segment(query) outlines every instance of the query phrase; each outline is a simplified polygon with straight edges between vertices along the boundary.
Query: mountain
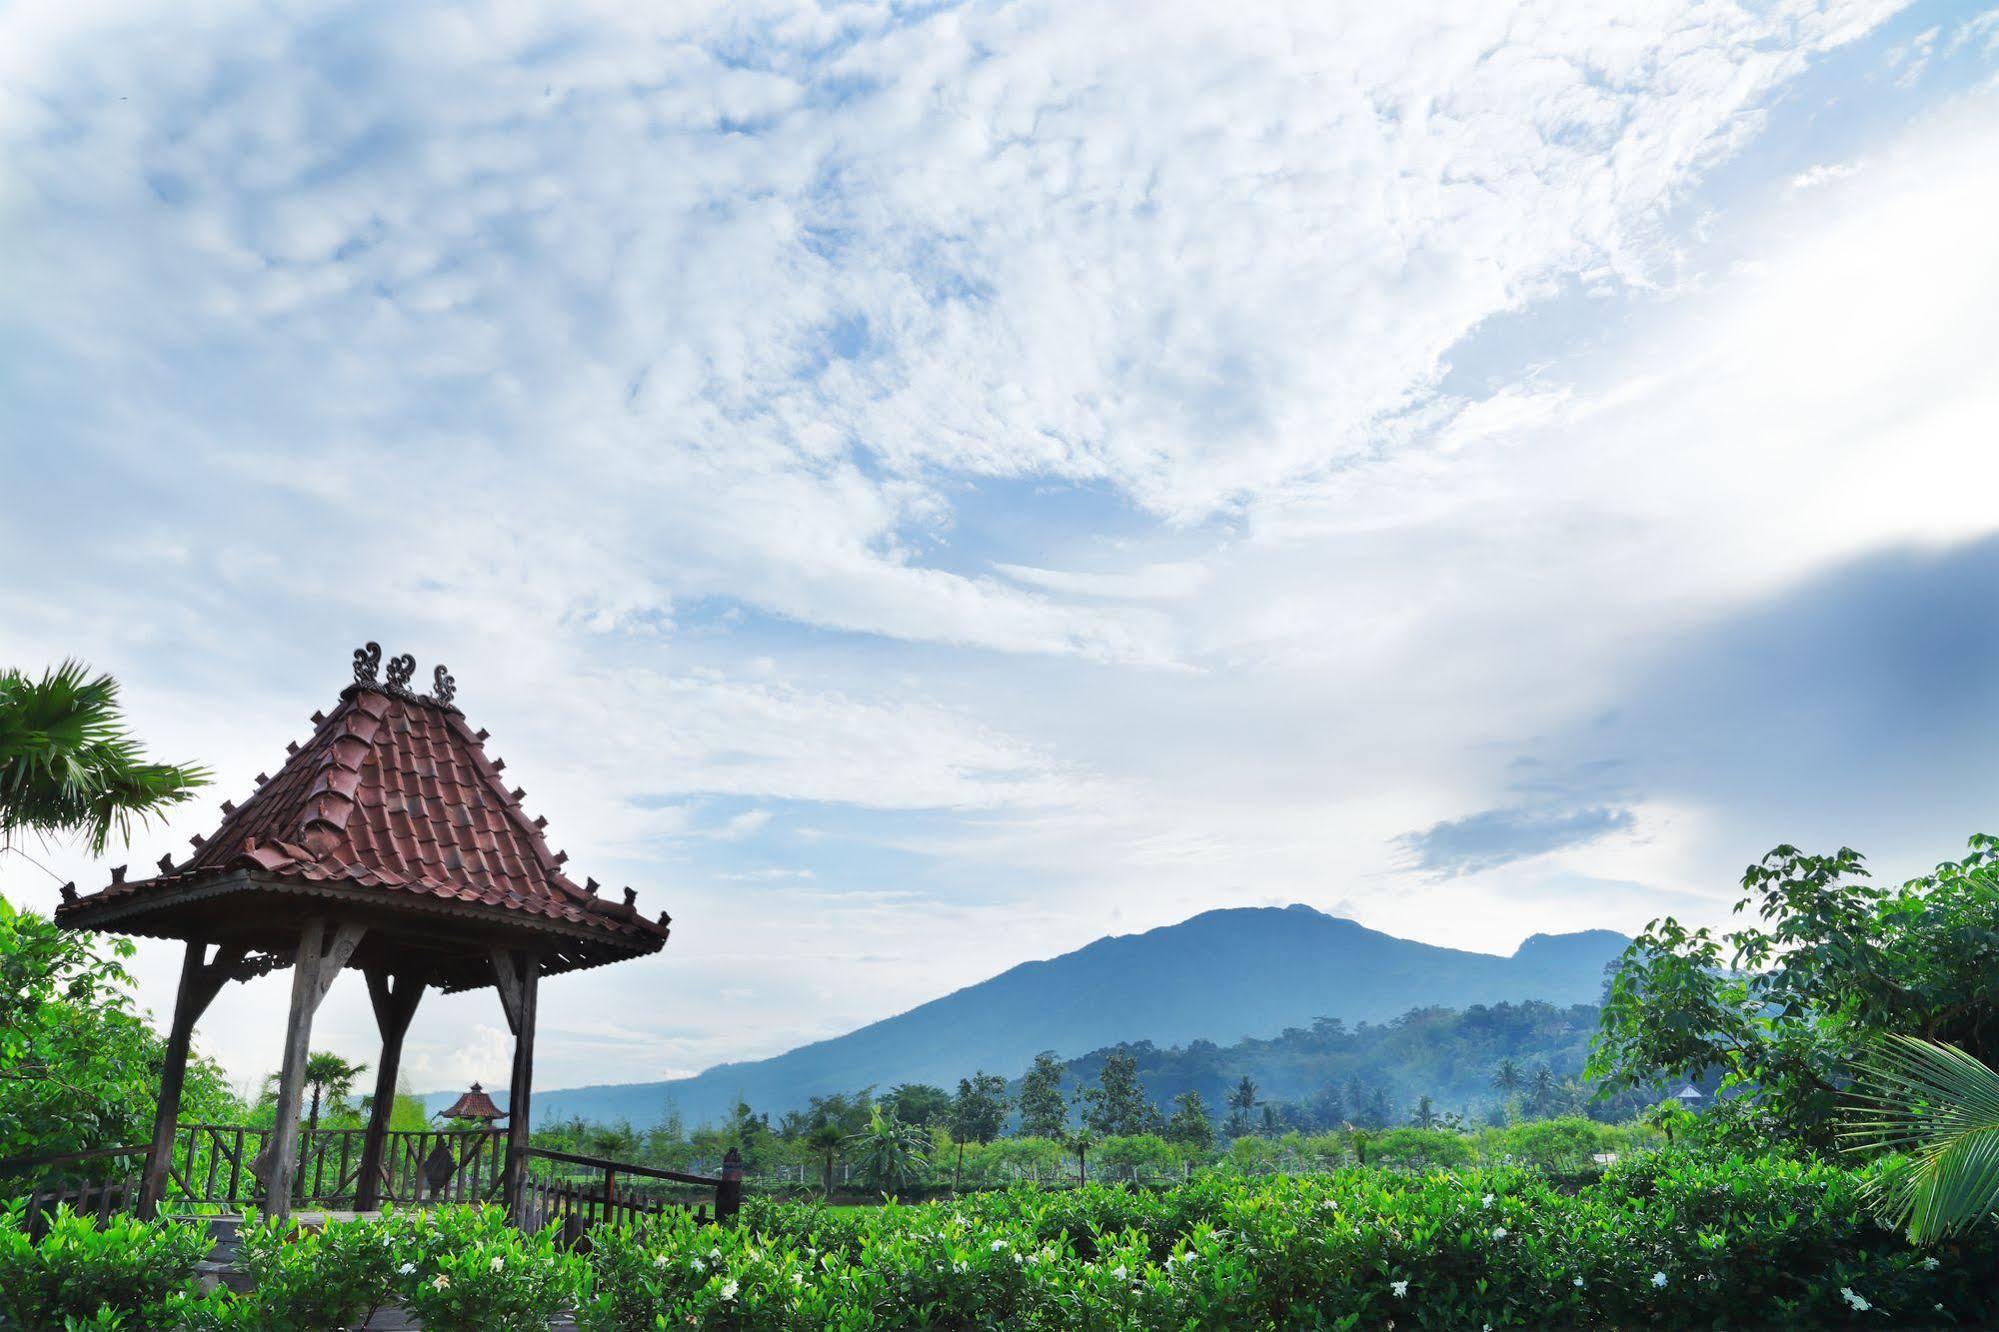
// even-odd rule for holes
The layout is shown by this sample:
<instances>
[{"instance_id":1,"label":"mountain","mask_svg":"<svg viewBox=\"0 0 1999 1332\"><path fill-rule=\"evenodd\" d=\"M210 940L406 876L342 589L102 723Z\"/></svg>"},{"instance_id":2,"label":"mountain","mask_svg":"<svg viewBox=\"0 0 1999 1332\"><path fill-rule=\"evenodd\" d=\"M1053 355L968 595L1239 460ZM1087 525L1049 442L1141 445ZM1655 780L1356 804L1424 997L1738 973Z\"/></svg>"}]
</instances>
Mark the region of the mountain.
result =
<instances>
[{"instance_id":1,"label":"mountain","mask_svg":"<svg viewBox=\"0 0 1999 1332\"><path fill-rule=\"evenodd\" d=\"M1611 931L1532 936L1511 956L1462 951L1402 939L1302 906L1216 910L1139 934L1108 937L1050 960L1030 962L880 1022L767 1059L717 1066L689 1079L536 1091L536 1117L657 1122L669 1096L689 1124L720 1121L739 1098L774 1117L815 1095L904 1082L929 1082L950 1087L977 1068L1017 1077L1040 1050L1072 1058L1120 1042L1149 1041L1165 1045L1271 1036L1322 1017L1380 1023L1419 1007L1457 1007L1534 999L1561 1006L1598 1002L1605 966L1622 951L1627 939Z\"/></svg>"}]
</instances>

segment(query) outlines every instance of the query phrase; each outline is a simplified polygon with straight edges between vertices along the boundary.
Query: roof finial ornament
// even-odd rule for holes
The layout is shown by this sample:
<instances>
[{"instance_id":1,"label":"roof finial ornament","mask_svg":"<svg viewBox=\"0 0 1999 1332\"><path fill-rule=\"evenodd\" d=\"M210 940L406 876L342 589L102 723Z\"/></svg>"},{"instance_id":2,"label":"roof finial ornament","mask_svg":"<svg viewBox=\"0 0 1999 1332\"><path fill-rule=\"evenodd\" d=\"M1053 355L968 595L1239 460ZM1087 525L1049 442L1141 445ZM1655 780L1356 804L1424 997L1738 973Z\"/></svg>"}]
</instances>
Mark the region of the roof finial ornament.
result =
<instances>
[{"instance_id":1,"label":"roof finial ornament","mask_svg":"<svg viewBox=\"0 0 1999 1332\"><path fill-rule=\"evenodd\" d=\"M450 706L456 694L455 680L445 665L440 664L435 667L433 674L433 689L428 700L442 706Z\"/></svg>"},{"instance_id":2,"label":"roof finial ornament","mask_svg":"<svg viewBox=\"0 0 1999 1332\"><path fill-rule=\"evenodd\" d=\"M403 696L408 696L408 684L414 673L416 663L412 654L404 653L393 658L389 661L387 669L387 688L390 693Z\"/></svg>"},{"instance_id":3,"label":"roof finial ornament","mask_svg":"<svg viewBox=\"0 0 1999 1332\"><path fill-rule=\"evenodd\" d=\"M381 660L382 650L378 643L370 641L362 648L356 649L353 655L353 669L355 682L360 685L373 686L377 684L377 669Z\"/></svg>"}]
</instances>

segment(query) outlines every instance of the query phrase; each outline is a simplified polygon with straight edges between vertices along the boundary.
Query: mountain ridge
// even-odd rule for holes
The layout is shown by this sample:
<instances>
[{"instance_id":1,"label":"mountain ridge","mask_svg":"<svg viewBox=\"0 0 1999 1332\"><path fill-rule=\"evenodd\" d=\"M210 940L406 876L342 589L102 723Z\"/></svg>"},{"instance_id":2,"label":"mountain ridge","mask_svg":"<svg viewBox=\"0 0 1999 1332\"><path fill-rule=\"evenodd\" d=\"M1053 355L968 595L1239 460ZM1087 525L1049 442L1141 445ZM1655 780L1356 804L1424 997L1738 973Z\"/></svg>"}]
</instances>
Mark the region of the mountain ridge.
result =
<instances>
[{"instance_id":1,"label":"mountain ridge","mask_svg":"<svg viewBox=\"0 0 1999 1332\"><path fill-rule=\"evenodd\" d=\"M1387 1021L1415 1008L1536 1000L1561 1005L1598 1002L1604 966L1623 950L1625 937L1607 930L1531 935L1510 955L1471 952L1403 939L1301 904L1284 907L1223 907L1137 933L1103 937L1056 957L1022 962L996 975L851 1031L762 1059L721 1063L687 1079L536 1090L537 1117L656 1122L670 1099L690 1124L719 1120L741 1098L774 1116L803 1106L810 1096L904 1082L950 1085L979 1068L1014 1078L1045 1048L1067 1059L1123 1042L1239 1041L1334 1016L1350 1024Z\"/></svg>"}]
</instances>

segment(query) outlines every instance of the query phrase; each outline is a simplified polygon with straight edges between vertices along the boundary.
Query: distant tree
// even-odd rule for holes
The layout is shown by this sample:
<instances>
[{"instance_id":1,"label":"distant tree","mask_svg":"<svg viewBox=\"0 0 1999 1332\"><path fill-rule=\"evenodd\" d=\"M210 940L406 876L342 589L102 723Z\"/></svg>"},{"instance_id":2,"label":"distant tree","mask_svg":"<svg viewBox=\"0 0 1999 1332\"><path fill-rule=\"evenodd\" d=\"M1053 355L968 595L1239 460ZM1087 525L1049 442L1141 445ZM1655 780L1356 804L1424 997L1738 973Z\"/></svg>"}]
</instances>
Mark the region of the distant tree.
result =
<instances>
[{"instance_id":1,"label":"distant tree","mask_svg":"<svg viewBox=\"0 0 1999 1332\"><path fill-rule=\"evenodd\" d=\"M1267 1137L1279 1136L1283 1127L1280 1106L1273 1102L1264 1102L1260 1108L1260 1132Z\"/></svg>"},{"instance_id":2,"label":"distant tree","mask_svg":"<svg viewBox=\"0 0 1999 1332\"><path fill-rule=\"evenodd\" d=\"M1251 1113L1258 1103L1258 1087L1251 1077L1245 1073L1230 1092L1226 1102L1228 1109L1227 1131L1231 1137L1248 1136L1252 1128Z\"/></svg>"},{"instance_id":3,"label":"distant tree","mask_svg":"<svg viewBox=\"0 0 1999 1332\"><path fill-rule=\"evenodd\" d=\"M899 1084L881 1098L881 1102L904 1124L926 1128L947 1122L952 1106L952 1096L942 1088L928 1084Z\"/></svg>"},{"instance_id":4,"label":"distant tree","mask_svg":"<svg viewBox=\"0 0 1999 1332\"><path fill-rule=\"evenodd\" d=\"M823 1192L830 1197L834 1187L834 1174L836 1162L847 1137L839 1125L829 1120L807 1130L800 1139L807 1149L813 1152L822 1164Z\"/></svg>"},{"instance_id":5,"label":"distant tree","mask_svg":"<svg viewBox=\"0 0 1999 1332\"><path fill-rule=\"evenodd\" d=\"M309 1097L305 1128L308 1135L317 1130L323 1105L336 1114L345 1113L355 1080L368 1069L366 1064L351 1064L332 1052L313 1052L308 1055L303 1075L303 1088ZM280 1074L266 1076L262 1096L268 1101L275 1101Z\"/></svg>"},{"instance_id":6,"label":"distant tree","mask_svg":"<svg viewBox=\"0 0 1999 1332\"><path fill-rule=\"evenodd\" d=\"M1518 1093L1523 1085L1523 1077L1518 1061L1510 1057L1501 1060L1494 1070L1491 1080L1491 1085L1505 1096L1509 1097Z\"/></svg>"},{"instance_id":7,"label":"distant tree","mask_svg":"<svg viewBox=\"0 0 1999 1332\"><path fill-rule=\"evenodd\" d=\"M1060 1139L1066 1130L1068 1119L1068 1108L1061 1091L1063 1068L1053 1052L1044 1051L1036 1056L1032 1065L1023 1078L1019 1101L1019 1132L1021 1136Z\"/></svg>"},{"instance_id":8,"label":"distant tree","mask_svg":"<svg viewBox=\"0 0 1999 1332\"><path fill-rule=\"evenodd\" d=\"M1335 1127L1347 1118L1347 1110L1345 1100L1338 1086L1329 1083L1313 1096L1306 1106L1311 1127L1323 1129Z\"/></svg>"},{"instance_id":9,"label":"distant tree","mask_svg":"<svg viewBox=\"0 0 1999 1332\"><path fill-rule=\"evenodd\" d=\"M1376 1087L1371 1091L1367 1104L1366 1117L1369 1127L1377 1129L1384 1128L1394 1119L1394 1106L1386 1087Z\"/></svg>"},{"instance_id":10,"label":"distant tree","mask_svg":"<svg viewBox=\"0 0 1999 1332\"><path fill-rule=\"evenodd\" d=\"M36 680L15 669L0 671L0 846L8 846L22 832L51 836L80 835L93 856L103 854L114 835L127 842L134 820L143 821L187 799L209 779L205 768L153 763L143 759L137 742L126 732L118 704L118 684L108 675L91 676L82 663L67 660Z\"/></svg>"},{"instance_id":11,"label":"distant tree","mask_svg":"<svg viewBox=\"0 0 1999 1332\"><path fill-rule=\"evenodd\" d=\"M1529 1100L1538 1116L1546 1117L1554 1113L1559 1101L1559 1084L1549 1065L1543 1062L1537 1065L1530 1076L1528 1087Z\"/></svg>"},{"instance_id":12,"label":"distant tree","mask_svg":"<svg viewBox=\"0 0 1999 1332\"><path fill-rule=\"evenodd\" d=\"M1426 1094L1420 1097L1411 1121L1414 1126L1425 1130L1436 1128L1440 1122L1440 1118L1433 1107L1431 1097Z\"/></svg>"},{"instance_id":13,"label":"distant tree","mask_svg":"<svg viewBox=\"0 0 1999 1332\"><path fill-rule=\"evenodd\" d=\"M1066 1145L1076 1156L1078 1163L1078 1184L1088 1184L1087 1161L1088 1152L1096 1143L1096 1133L1086 1126L1065 1135L1063 1139Z\"/></svg>"},{"instance_id":14,"label":"distant tree","mask_svg":"<svg viewBox=\"0 0 1999 1332\"><path fill-rule=\"evenodd\" d=\"M990 1144L1003 1130L1008 1105L1005 1078L979 1070L970 1078L960 1080L956 1097L951 1101L948 1118L949 1131L957 1149L952 1186L957 1189L962 1169L964 1148L967 1143Z\"/></svg>"},{"instance_id":15,"label":"distant tree","mask_svg":"<svg viewBox=\"0 0 1999 1332\"><path fill-rule=\"evenodd\" d=\"M1164 1136L1167 1141L1202 1151L1211 1149L1214 1138L1214 1128L1198 1090L1190 1090L1175 1098L1175 1110L1165 1126Z\"/></svg>"},{"instance_id":16,"label":"distant tree","mask_svg":"<svg viewBox=\"0 0 1999 1332\"><path fill-rule=\"evenodd\" d=\"M1138 1077L1135 1057L1119 1050L1107 1056L1099 1075L1098 1086L1082 1090L1083 1122L1096 1133L1107 1136L1135 1135L1155 1128L1156 1114Z\"/></svg>"}]
</instances>

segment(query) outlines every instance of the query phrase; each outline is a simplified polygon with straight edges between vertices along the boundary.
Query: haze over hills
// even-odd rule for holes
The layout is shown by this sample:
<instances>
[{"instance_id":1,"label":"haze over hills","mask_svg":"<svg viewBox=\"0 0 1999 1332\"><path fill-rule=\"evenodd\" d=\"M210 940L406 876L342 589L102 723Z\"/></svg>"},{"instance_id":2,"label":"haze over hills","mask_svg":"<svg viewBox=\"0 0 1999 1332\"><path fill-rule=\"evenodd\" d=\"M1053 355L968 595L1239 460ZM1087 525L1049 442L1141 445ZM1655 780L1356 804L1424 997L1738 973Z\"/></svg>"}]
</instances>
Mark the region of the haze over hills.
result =
<instances>
[{"instance_id":1,"label":"haze over hills","mask_svg":"<svg viewBox=\"0 0 1999 1332\"><path fill-rule=\"evenodd\" d=\"M1267 1037L1325 1015L1354 1023L1387 1021L1414 1008L1536 999L1562 1006L1599 1001L1605 967L1628 942L1612 930L1529 937L1510 957L1457 950L1401 939L1304 906L1216 910L1136 935L1108 937L1056 958L1028 963L856 1031L758 1061L719 1065L693 1077L659 1082L537 1091L536 1118L626 1119L643 1126L657 1121L669 1097L690 1124L719 1121L740 1098L775 1116L817 1095L911 1081L951 1086L977 1068L1017 1078L1041 1049L1069 1058L1120 1042L1149 1040L1165 1046L1202 1038L1228 1044L1246 1036Z\"/></svg>"}]
</instances>

